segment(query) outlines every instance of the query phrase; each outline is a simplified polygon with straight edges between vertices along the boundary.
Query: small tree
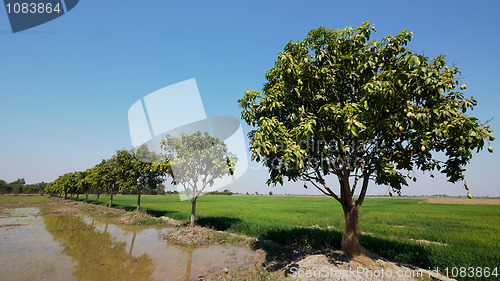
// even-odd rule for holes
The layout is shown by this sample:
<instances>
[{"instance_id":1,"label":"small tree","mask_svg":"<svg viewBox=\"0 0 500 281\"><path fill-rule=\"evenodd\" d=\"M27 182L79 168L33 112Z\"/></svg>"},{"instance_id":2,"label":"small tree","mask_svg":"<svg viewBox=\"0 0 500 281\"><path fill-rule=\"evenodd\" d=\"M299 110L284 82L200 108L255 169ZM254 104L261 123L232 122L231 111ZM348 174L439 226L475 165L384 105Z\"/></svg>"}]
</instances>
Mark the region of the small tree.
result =
<instances>
[{"instance_id":1,"label":"small tree","mask_svg":"<svg viewBox=\"0 0 500 281\"><path fill-rule=\"evenodd\" d=\"M11 191L8 188L8 184L4 180L0 180L0 194L8 193Z\"/></svg>"},{"instance_id":2,"label":"small tree","mask_svg":"<svg viewBox=\"0 0 500 281\"><path fill-rule=\"evenodd\" d=\"M83 181L85 177L85 172L74 172L73 175L74 181L73 192L76 193L76 201L79 201L79 195L84 192L85 192L85 181Z\"/></svg>"},{"instance_id":3,"label":"small tree","mask_svg":"<svg viewBox=\"0 0 500 281\"><path fill-rule=\"evenodd\" d=\"M69 194L73 194L76 190L76 178L74 173L66 173L58 178L58 185L64 195L64 199L67 199L67 195Z\"/></svg>"},{"instance_id":4,"label":"small tree","mask_svg":"<svg viewBox=\"0 0 500 281\"><path fill-rule=\"evenodd\" d=\"M134 149L130 162L131 170L130 179L138 195L137 206L137 210L140 210L141 198L141 194L147 190L154 190L161 184L166 173L162 165L155 165L161 160L159 155L152 151L149 151L148 146L144 144Z\"/></svg>"},{"instance_id":5,"label":"small tree","mask_svg":"<svg viewBox=\"0 0 500 281\"><path fill-rule=\"evenodd\" d=\"M106 166L106 160L102 160L102 162L96 165L88 171L88 182L90 186L91 191L97 195L96 202L96 204L99 204L99 200L100 194L101 194L105 191L104 187L105 183L104 179L107 171Z\"/></svg>"},{"instance_id":6,"label":"small tree","mask_svg":"<svg viewBox=\"0 0 500 281\"><path fill-rule=\"evenodd\" d=\"M109 207L112 207L113 196L118 193L123 189L129 188L130 180L133 176L134 171L133 171L132 162L131 164L133 156L126 150L118 150L110 159L106 161L104 167L103 181L107 192L110 196Z\"/></svg>"},{"instance_id":7,"label":"small tree","mask_svg":"<svg viewBox=\"0 0 500 281\"><path fill-rule=\"evenodd\" d=\"M203 194L208 186L213 186L216 179L221 178L226 175L232 174L233 167L237 160L236 156L228 151L227 147L223 142L216 138L212 137L207 133L198 132L191 135L182 134L180 138L167 135L161 144L166 154L166 163L170 167L169 171L174 180L174 184L181 185L184 189L188 198L192 205L190 226L194 226L195 222L196 202L198 197Z\"/></svg>"},{"instance_id":8,"label":"small tree","mask_svg":"<svg viewBox=\"0 0 500 281\"><path fill-rule=\"evenodd\" d=\"M54 181L45 185L44 192L48 194L50 195L48 196L55 196L60 193L57 186L56 181Z\"/></svg>"},{"instance_id":9,"label":"small tree","mask_svg":"<svg viewBox=\"0 0 500 281\"><path fill-rule=\"evenodd\" d=\"M76 199L78 202L79 198L79 194L84 193L85 193L86 197L85 200L86 204L88 201L88 193L91 188L90 178L88 169L87 171L78 172L74 173L76 174L76 187L77 197Z\"/></svg>"},{"instance_id":10,"label":"small tree","mask_svg":"<svg viewBox=\"0 0 500 281\"><path fill-rule=\"evenodd\" d=\"M345 228L341 247L351 256L362 252L357 235L358 210L364 201L369 181L391 186L393 191L399 193L402 186L407 184L403 171L411 173L415 170L427 171L438 170L445 174L452 183L463 179L464 166L470 161L473 149L481 150L485 143L493 140L489 126L465 114L476 105L476 99L466 97L458 90L459 81L455 76L460 73L457 68L446 66L443 54L432 59L413 52L405 47L414 35L405 29L396 36L370 41L370 32L376 28L367 22L356 28L347 28L335 31L323 28L313 29L303 41L289 42L279 55L274 67L268 71L262 92L247 91L239 103L243 109L242 118L250 125L258 127L249 133L252 159L263 162L269 169L270 177L267 184L283 183L284 178L295 181L300 180L310 183L326 195L335 198L342 206L345 218ZM326 175L335 175L340 191L335 191L327 181ZM462 83L460 90L467 88Z\"/></svg>"}]
</instances>

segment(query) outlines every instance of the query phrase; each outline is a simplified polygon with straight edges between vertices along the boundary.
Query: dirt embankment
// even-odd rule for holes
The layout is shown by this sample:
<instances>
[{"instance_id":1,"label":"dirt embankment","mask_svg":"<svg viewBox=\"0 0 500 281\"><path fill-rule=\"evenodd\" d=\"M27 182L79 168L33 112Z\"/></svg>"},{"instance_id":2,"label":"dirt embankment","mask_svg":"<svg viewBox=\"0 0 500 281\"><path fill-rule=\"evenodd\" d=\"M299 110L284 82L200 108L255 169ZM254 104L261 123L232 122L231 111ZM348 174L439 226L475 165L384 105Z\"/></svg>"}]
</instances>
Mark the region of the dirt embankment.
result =
<instances>
[{"instance_id":1,"label":"dirt embankment","mask_svg":"<svg viewBox=\"0 0 500 281\"><path fill-rule=\"evenodd\" d=\"M193 227L180 227L178 230L170 232L164 236L165 239L172 243L182 246L190 247L194 246L221 244L244 245L249 246L257 240L254 238L243 235L221 231L205 227L197 226Z\"/></svg>"},{"instance_id":2,"label":"dirt embankment","mask_svg":"<svg viewBox=\"0 0 500 281\"><path fill-rule=\"evenodd\" d=\"M423 200L419 203L441 204L457 204L478 205L500 205L500 198L476 198L470 199L466 198L446 197L428 197L426 198L422 198Z\"/></svg>"},{"instance_id":3,"label":"dirt embankment","mask_svg":"<svg viewBox=\"0 0 500 281\"><path fill-rule=\"evenodd\" d=\"M423 280L441 280L446 281L453 280L437 273L409 265L385 259L373 254L359 256L349 260L343 251L336 250L330 251L323 251L323 253L308 255L294 263L290 263L286 268L287 275L295 280L354 280L358 281L373 280L387 281L398 280L406 281Z\"/></svg>"},{"instance_id":4,"label":"dirt embankment","mask_svg":"<svg viewBox=\"0 0 500 281\"><path fill-rule=\"evenodd\" d=\"M85 203L77 201L67 200L59 198L50 198L48 203L44 203L43 206L48 207L43 209L42 215L72 215L83 214L94 217L106 219L115 224L131 225L138 224L162 224L172 226L177 226L181 224L180 222L166 217L156 218L151 216L145 212L139 211L135 211L131 212L121 209L110 208L105 206Z\"/></svg>"}]
</instances>

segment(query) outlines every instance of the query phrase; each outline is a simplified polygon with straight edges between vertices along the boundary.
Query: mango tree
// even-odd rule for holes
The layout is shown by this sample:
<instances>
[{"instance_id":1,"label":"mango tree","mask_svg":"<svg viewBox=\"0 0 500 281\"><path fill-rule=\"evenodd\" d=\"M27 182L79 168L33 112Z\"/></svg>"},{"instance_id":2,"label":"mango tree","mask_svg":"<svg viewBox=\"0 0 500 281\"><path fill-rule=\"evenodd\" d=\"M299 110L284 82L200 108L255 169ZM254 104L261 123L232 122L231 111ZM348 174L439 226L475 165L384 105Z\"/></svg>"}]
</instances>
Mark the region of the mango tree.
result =
<instances>
[{"instance_id":1,"label":"mango tree","mask_svg":"<svg viewBox=\"0 0 500 281\"><path fill-rule=\"evenodd\" d=\"M50 195L51 196L55 196L59 195L60 197L61 191L58 184L57 179L47 184L44 189L44 192Z\"/></svg>"},{"instance_id":2,"label":"mango tree","mask_svg":"<svg viewBox=\"0 0 500 281\"><path fill-rule=\"evenodd\" d=\"M112 207L113 196L121 191L120 190L128 188L130 183L130 179L133 173L131 166L132 156L127 150L118 150L110 159L105 161L103 177L103 181L107 192L110 196L109 207Z\"/></svg>"},{"instance_id":3,"label":"mango tree","mask_svg":"<svg viewBox=\"0 0 500 281\"><path fill-rule=\"evenodd\" d=\"M236 156L228 151L227 145L219 139L212 137L207 133L198 132L191 135L183 134L179 137L174 137L167 134L161 144L162 148L165 152L166 164L161 166L166 166L173 179L174 184L181 185L184 189L187 197L192 205L191 211L190 226L194 227L195 223L196 202L198 197L206 191L206 188L213 185L216 179L232 174L232 170L237 160Z\"/></svg>"},{"instance_id":4,"label":"mango tree","mask_svg":"<svg viewBox=\"0 0 500 281\"><path fill-rule=\"evenodd\" d=\"M58 187L61 191L61 193L64 193L64 199L67 199L68 194L72 195L76 190L76 178L75 173L67 173L60 176L57 180L56 178L56 183ZM70 200L71 198L73 196L70 196Z\"/></svg>"},{"instance_id":5,"label":"mango tree","mask_svg":"<svg viewBox=\"0 0 500 281\"><path fill-rule=\"evenodd\" d=\"M147 190L153 190L157 188L159 184L161 184L166 173L161 167L164 167L160 165L155 164L161 162L160 155L148 149L147 145L144 144L134 149L131 153L132 157L130 162L131 176L131 183L134 187L138 195L137 206L137 210L140 210L141 198L141 193Z\"/></svg>"},{"instance_id":6,"label":"mango tree","mask_svg":"<svg viewBox=\"0 0 500 281\"><path fill-rule=\"evenodd\" d=\"M91 188L90 178L89 174L89 170L86 171L76 172L76 180L77 196L76 200L78 201L79 199L79 194L84 192L86 196L85 201L87 204L88 200L88 194Z\"/></svg>"},{"instance_id":7,"label":"mango tree","mask_svg":"<svg viewBox=\"0 0 500 281\"><path fill-rule=\"evenodd\" d=\"M398 194L403 185L408 185L406 174L412 175L415 170L428 171L437 170L442 172L450 182L456 182L464 179L464 167L471 160L473 150L481 150L486 143L493 140L492 131L488 125L466 114L476 105L476 98L464 96L465 85L457 68L446 65L445 56L440 55L432 59L406 48L414 33L404 30L395 36L388 36L379 41L370 39L371 32L377 30L368 21L355 29L351 27L338 30L320 28L310 31L304 40L287 44L272 68L264 75L267 80L261 92L250 90L238 101L242 109L242 118L250 125L256 127L249 134L252 159L263 163L269 170L268 184L283 184L284 179L309 183L326 195L332 197L342 205L345 218L345 228L341 246L349 256L360 255L363 250L359 243L357 232L358 211L365 198L369 182L388 185ZM330 181L327 175L332 175L336 180Z\"/></svg>"},{"instance_id":8,"label":"mango tree","mask_svg":"<svg viewBox=\"0 0 500 281\"><path fill-rule=\"evenodd\" d=\"M79 201L79 195L84 192L85 192L85 187L83 179L85 178L85 172L78 171L73 173L74 182L73 191L77 195L76 197L76 201Z\"/></svg>"},{"instance_id":9,"label":"mango tree","mask_svg":"<svg viewBox=\"0 0 500 281\"><path fill-rule=\"evenodd\" d=\"M106 164L106 160L102 160L101 163L100 163L96 165L88 171L88 182L90 186L91 191L97 195L96 202L96 204L99 204L99 200L100 196L105 190L105 178L107 171Z\"/></svg>"}]
</instances>

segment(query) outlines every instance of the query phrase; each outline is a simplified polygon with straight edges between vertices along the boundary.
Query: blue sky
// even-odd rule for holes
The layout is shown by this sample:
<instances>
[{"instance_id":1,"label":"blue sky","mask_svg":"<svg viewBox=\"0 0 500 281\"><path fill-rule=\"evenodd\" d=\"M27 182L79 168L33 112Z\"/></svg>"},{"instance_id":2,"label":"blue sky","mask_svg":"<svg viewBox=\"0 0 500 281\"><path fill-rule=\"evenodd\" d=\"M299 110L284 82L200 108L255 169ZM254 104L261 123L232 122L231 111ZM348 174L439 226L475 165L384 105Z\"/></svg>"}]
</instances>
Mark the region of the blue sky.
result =
<instances>
[{"instance_id":1,"label":"blue sky","mask_svg":"<svg viewBox=\"0 0 500 281\"><path fill-rule=\"evenodd\" d=\"M358 25L369 19L379 29L374 38L392 35L405 28L416 33L409 47L413 50L432 57L441 53L446 54L448 63L458 66L465 77L464 81L468 87L466 94L481 97L473 114L481 120L494 118L491 124L495 135L499 130L497 112L500 103L497 68L500 63L497 13L500 9L498 1L473 2L469 1L212 1L90 1L82 0L71 12L46 24L15 34L11 32L6 12L0 9L0 178L10 182L23 176L28 182L51 181L62 173L90 168L104 158L110 157L116 149L131 147L127 116L130 106L144 96L163 87L195 77L208 115L225 115L239 118L240 110L236 102L247 89L261 90L265 73L272 65L287 42L303 39L309 30L321 26L334 29ZM500 182L495 175L500 169L496 154L499 150L494 142L495 153L489 154L485 150L474 156L466 174L474 196L500 196ZM262 169L251 169L230 188L242 192L304 193L302 184L287 184L283 187L265 187L266 172ZM461 185L448 184L442 177L432 180L426 175L420 175L418 181L402 191L409 195L433 194L466 195ZM371 185L370 194L386 194L388 188Z\"/></svg>"}]
</instances>

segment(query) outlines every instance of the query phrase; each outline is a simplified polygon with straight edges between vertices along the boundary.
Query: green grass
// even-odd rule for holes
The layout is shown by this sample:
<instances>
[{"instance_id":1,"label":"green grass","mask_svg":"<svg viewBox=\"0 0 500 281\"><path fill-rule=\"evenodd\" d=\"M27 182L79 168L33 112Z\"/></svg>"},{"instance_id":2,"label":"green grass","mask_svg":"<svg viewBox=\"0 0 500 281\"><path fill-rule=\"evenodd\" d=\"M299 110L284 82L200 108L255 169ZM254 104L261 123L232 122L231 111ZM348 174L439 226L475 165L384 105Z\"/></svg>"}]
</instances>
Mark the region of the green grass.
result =
<instances>
[{"instance_id":1,"label":"green grass","mask_svg":"<svg viewBox=\"0 0 500 281\"><path fill-rule=\"evenodd\" d=\"M164 221L162 219L154 218L148 218L144 219L137 219L133 221L133 224L136 225L160 225L164 224Z\"/></svg>"},{"instance_id":2,"label":"green grass","mask_svg":"<svg viewBox=\"0 0 500 281\"><path fill-rule=\"evenodd\" d=\"M500 205L459 205L437 204L419 204L420 199L392 198L367 198L361 209L359 224L359 231L364 233L361 237L361 242L364 247L386 258L394 259L424 268L467 267L497 267L500 263ZM296 244L300 247L322 248L327 247L340 248L343 225L343 214L340 205L332 198L318 197L262 196L203 196L198 199L197 210L197 223L201 225L260 238L269 239L285 245ZM187 201L179 201L179 196L143 196L141 202L142 209L155 216L168 216L175 219L188 221L191 204ZM137 196L115 196L113 203L117 207L134 210L136 204ZM425 240L442 243L447 245L422 244L412 240ZM109 197L101 196L100 203L107 204ZM307 228L317 224L321 229ZM90 201L95 201L95 197L89 197Z\"/></svg>"},{"instance_id":3,"label":"green grass","mask_svg":"<svg viewBox=\"0 0 500 281\"><path fill-rule=\"evenodd\" d=\"M48 201L47 197L41 196L37 194L38 195L1 195L0 198L0 205L5 204L31 204L44 203L48 202Z\"/></svg>"}]
</instances>

